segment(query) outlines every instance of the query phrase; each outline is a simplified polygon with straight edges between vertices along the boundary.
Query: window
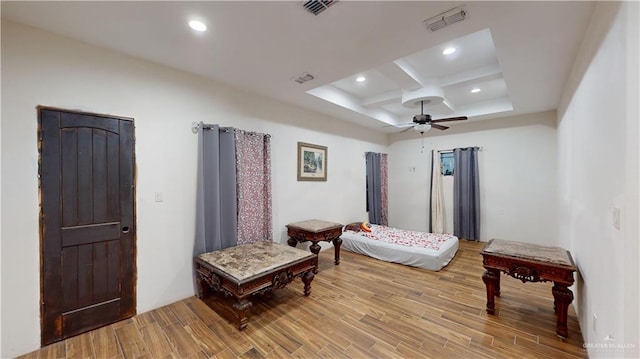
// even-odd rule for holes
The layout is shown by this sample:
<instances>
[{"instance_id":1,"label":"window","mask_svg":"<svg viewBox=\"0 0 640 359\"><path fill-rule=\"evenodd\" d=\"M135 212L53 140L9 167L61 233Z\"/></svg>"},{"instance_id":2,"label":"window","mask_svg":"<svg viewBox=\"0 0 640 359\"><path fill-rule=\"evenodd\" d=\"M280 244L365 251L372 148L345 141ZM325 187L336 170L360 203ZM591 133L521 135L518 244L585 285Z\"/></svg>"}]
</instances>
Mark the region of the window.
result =
<instances>
[{"instance_id":1,"label":"window","mask_svg":"<svg viewBox=\"0 0 640 359\"><path fill-rule=\"evenodd\" d=\"M453 176L454 168L454 156L453 152L442 152L441 154L440 152L441 170L441 174L444 176Z\"/></svg>"}]
</instances>

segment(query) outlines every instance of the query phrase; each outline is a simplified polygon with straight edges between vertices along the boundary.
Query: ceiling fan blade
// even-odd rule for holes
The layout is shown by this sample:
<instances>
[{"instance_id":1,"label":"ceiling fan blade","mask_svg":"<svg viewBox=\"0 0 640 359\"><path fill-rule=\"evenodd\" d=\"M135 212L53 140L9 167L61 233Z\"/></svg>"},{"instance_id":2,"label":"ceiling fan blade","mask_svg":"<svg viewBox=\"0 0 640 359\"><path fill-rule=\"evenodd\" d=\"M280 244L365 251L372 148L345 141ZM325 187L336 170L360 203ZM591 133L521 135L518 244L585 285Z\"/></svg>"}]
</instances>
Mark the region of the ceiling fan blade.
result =
<instances>
[{"instance_id":1,"label":"ceiling fan blade","mask_svg":"<svg viewBox=\"0 0 640 359\"><path fill-rule=\"evenodd\" d=\"M390 125L386 125L382 127L389 127L402 128L411 127L415 126L415 123L401 123L403 124Z\"/></svg>"},{"instance_id":2,"label":"ceiling fan blade","mask_svg":"<svg viewBox=\"0 0 640 359\"><path fill-rule=\"evenodd\" d=\"M446 122L453 121L466 120L469 118L465 116L460 116L462 117L457 117L447 118L434 120L430 121L433 123Z\"/></svg>"},{"instance_id":3,"label":"ceiling fan blade","mask_svg":"<svg viewBox=\"0 0 640 359\"><path fill-rule=\"evenodd\" d=\"M431 127L434 128L441 130L445 130L449 128L449 127L441 125L435 124L434 125L432 122Z\"/></svg>"}]
</instances>

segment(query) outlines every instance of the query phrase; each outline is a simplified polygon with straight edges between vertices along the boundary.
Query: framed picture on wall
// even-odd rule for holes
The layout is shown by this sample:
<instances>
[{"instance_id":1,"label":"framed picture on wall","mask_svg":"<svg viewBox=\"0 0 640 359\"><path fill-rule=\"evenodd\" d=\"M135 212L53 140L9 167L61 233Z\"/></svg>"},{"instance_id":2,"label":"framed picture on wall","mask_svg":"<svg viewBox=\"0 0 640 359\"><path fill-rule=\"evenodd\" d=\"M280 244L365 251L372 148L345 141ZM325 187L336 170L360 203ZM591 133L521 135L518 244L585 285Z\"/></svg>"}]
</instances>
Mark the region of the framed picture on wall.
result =
<instances>
[{"instance_id":1,"label":"framed picture on wall","mask_svg":"<svg viewBox=\"0 0 640 359\"><path fill-rule=\"evenodd\" d=\"M298 142L297 171L297 177L298 181L327 181L327 147L300 142Z\"/></svg>"}]
</instances>

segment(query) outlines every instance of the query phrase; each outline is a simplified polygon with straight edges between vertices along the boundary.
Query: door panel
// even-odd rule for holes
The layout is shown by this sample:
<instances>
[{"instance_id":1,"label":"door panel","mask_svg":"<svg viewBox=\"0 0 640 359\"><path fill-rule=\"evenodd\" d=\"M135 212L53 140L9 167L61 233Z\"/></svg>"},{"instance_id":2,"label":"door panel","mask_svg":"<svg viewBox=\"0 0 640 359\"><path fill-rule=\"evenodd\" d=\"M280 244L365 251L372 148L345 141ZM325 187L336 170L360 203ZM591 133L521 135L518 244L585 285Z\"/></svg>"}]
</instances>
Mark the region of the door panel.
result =
<instances>
[{"instance_id":1,"label":"door panel","mask_svg":"<svg viewBox=\"0 0 640 359\"><path fill-rule=\"evenodd\" d=\"M68 227L62 227L62 246L66 247L75 245L86 244L97 242L101 242L113 239L120 239L120 222L112 222L108 223L104 223L91 225Z\"/></svg>"},{"instance_id":2,"label":"door panel","mask_svg":"<svg viewBox=\"0 0 640 359\"><path fill-rule=\"evenodd\" d=\"M40 161L42 211L41 215L42 281L42 341L43 345L135 315L135 258L134 155L133 124L130 120L41 108L39 112L41 163Z\"/></svg>"}]
</instances>

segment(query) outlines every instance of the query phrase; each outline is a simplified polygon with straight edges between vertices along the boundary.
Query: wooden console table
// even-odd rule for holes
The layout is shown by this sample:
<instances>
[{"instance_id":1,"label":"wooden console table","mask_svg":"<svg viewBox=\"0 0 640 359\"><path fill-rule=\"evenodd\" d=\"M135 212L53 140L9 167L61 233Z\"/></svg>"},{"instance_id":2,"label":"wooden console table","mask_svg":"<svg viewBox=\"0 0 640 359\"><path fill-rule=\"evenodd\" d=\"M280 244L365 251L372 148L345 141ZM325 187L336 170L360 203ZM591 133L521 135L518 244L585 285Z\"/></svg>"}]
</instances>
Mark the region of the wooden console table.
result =
<instances>
[{"instance_id":1,"label":"wooden console table","mask_svg":"<svg viewBox=\"0 0 640 359\"><path fill-rule=\"evenodd\" d=\"M287 225L289 238L287 243L294 248L298 242L304 242L308 241L312 242L310 249L313 253L317 255L322 247L316 242L323 241L331 241L334 246L335 256L334 261L335 265L339 265L340 261L340 248L342 241L340 237L342 233L342 229L343 225L339 223L330 222L313 219L289 224Z\"/></svg>"},{"instance_id":2,"label":"wooden console table","mask_svg":"<svg viewBox=\"0 0 640 359\"><path fill-rule=\"evenodd\" d=\"M311 290L311 284L317 267L318 259L317 255L298 249L268 241L262 241L202 254L194 258L198 287L198 296L210 307L223 317L237 324L239 330L245 329L248 323L249 310L252 304L247 298L256 294L265 294L275 289L283 288L297 277L301 277L304 284L304 295L309 297Z\"/></svg>"},{"instance_id":3,"label":"wooden console table","mask_svg":"<svg viewBox=\"0 0 640 359\"><path fill-rule=\"evenodd\" d=\"M567 287L574 283L573 273L577 270L569 251L556 247L549 247L519 242L496 239L491 239L481 253L483 257L483 265L486 270L482 277L486 286L487 296L487 304L486 311L490 314L495 314L495 307L494 296L500 296L500 271L524 282L537 282L554 281L552 292L554 298L554 309L557 316L557 325L556 332L558 336L568 338L567 318L568 308L574 297L572 292Z\"/></svg>"}]
</instances>

